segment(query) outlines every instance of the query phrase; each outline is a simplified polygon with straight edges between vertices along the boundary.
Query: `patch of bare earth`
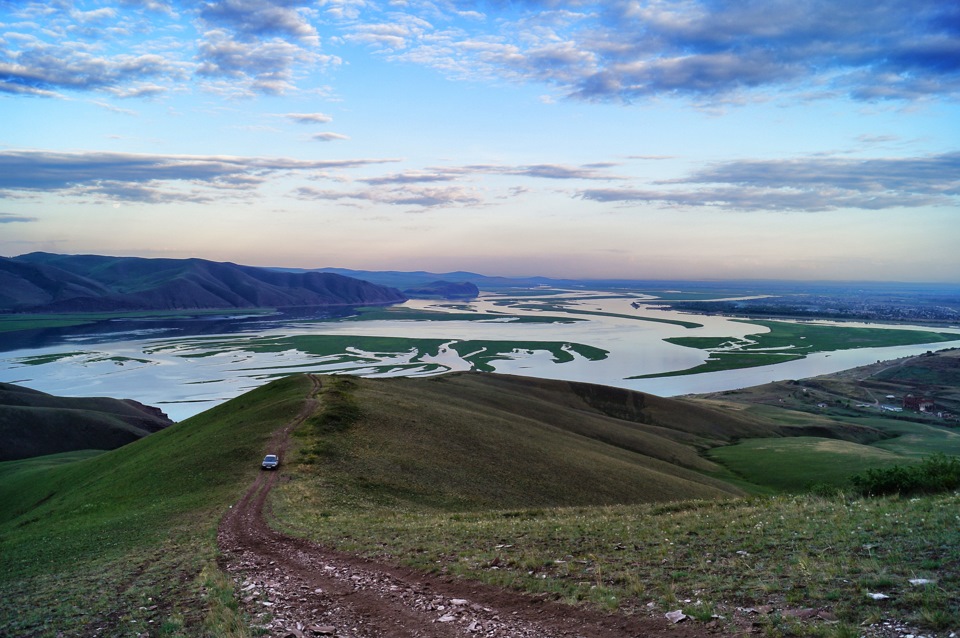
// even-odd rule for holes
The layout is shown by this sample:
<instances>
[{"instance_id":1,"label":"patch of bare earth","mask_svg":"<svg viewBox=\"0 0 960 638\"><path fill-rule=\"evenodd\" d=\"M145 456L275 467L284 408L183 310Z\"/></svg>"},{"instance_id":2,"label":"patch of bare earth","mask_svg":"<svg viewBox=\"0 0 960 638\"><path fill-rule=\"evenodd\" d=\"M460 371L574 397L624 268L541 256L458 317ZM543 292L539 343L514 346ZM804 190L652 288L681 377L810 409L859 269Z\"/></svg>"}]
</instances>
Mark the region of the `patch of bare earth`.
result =
<instances>
[{"instance_id":1,"label":"patch of bare earth","mask_svg":"<svg viewBox=\"0 0 960 638\"><path fill-rule=\"evenodd\" d=\"M665 620L614 615L566 605L486 585L435 576L364 560L327 549L308 541L283 535L271 529L264 520L264 506L268 493L279 477L276 472L262 472L239 502L230 509L220 525L218 540L223 556L220 566L235 578L243 605L256 624L272 636L333 636L352 638L457 637L539 638L558 637L603 638L670 635L675 638L687 638L710 635L711 629L690 624L672 624ZM290 432L316 410L320 380L312 376L314 385L301 413L275 436L270 449L284 455Z\"/></svg>"}]
</instances>

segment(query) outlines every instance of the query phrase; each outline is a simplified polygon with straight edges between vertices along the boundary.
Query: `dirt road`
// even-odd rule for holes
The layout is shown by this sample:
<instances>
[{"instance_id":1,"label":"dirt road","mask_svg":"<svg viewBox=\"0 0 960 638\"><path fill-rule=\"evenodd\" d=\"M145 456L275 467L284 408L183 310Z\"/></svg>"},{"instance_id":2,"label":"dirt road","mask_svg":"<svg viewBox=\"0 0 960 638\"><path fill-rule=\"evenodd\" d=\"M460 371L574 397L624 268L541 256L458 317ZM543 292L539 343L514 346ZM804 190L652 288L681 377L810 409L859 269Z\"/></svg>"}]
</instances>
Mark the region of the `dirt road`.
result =
<instances>
[{"instance_id":1,"label":"dirt road","mask_svg":"<svg viewBox=\"0 0 960 638\"><path fill-rule=\"evenodd\" d=\"M677 638L711 635L702 625L671 625L665 620L612 616L480 584L442 578L369 561L329 550L302 539L289 537L272 530L265 521L265 501L282 472L261 472L240 501L230 509L220 525L218 540L223 554L222 567L236 579L244 608L271 637L336 636L345 638L468 637L527 638L569 637L590 638L612 638L668 635ZM291 432L317 409L321 380L311 376L314 383L299 415L276 434L269 449L285 454Z\"/></svg>"}]
</instances>

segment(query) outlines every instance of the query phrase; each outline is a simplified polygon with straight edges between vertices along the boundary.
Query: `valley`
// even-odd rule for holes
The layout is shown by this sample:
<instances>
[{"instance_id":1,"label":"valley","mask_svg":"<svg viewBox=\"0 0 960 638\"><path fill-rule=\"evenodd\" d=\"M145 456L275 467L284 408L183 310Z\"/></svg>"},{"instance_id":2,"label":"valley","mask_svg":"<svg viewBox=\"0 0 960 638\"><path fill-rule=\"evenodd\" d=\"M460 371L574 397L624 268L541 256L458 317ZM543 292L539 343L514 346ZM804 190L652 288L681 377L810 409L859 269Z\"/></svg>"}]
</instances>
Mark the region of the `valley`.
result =
<instances>
[{"instance_id":1,"label":"valley","mask_svg":"<svg viewBox=\"0 0 960 638\"><path fill-rule=\"evenodd\" d=\"M960 616L954 514L959 504L956 492L912 498L862 498L846 486L856 458L886 455L885 463L911 463L933 449L956 446L956 432L909 415L849 417L843 401L879 384L889 393L950 384L959 357L955 350L830 377L674 400L591 384L468 372L422 378L367 379L347 376L295 375L279 379L113 452L30 459L0 464L0 548L4 557L0 630L11 635L297 635L385 636L414 635L592 636L760 634L838 636L857 629L868 636L947 636ZM765 470L763 449L738 460L717 453L751 443L802 446ZM832 483L839 491L806 492L815 458L850 469ZM261 473L257 465L265 451L284 457L280 473ZM830 388L836 408L823 412L824 388ZM664 615L676 610L687 619L675 626ZM794 476L793 486L779 482L783 474Z\"/></svg>"},{"instance_id":2,"label":"valley","mask_svg":"<svg viewBox=\"0 0 960 638\"><path fill-rule=\"evenodd\" d=\"M959 457L960 330L947 326L799 322L685 313L670 309L667 298L734 300L744 291L585 290L538 287L485 292L475 299L416 299L388 306L18 315L0 317L0 378L12 392L51 393L65 410L85 408L86 396L127 396L160 409L178 422L125 445L103 436L77 439L53 454L0 463L1 633L36 636L334 635L360 638L402 635L601 636L738 634L899 637L905 632L946 637L959 619L954 492L910 498L864 498L850 481L859 473L924 462L934 452ZM46 406L36 431L72 425ZM257 465L265 453L281 453L279 473L260 473Z\"/></svg>"},{"instance_id":3,"label":"valley","mask_svg":"<svg viewBox=\"0 0 960 638\"><path fill-rule=\"evenodd\" d=\"M589 382L669 396L727 390L775 381L809 377L960 344L960 329L948 327L746 321L729 317L686 314L661 307L662 299L679 295L625 290L565 290L540 288L486 293L473 300L411 300L395 306L369 308L302 308L227 314L211 312L170 315L91 315L83 325L30 329L21 315L0 316L0 381L18 383L49 393L82 396L104 394L128 396L163 409L175 420L182 420L282 375L301 372L356 374L369 377L424 376L471 369L546 378ZM737 291L689 291L688 295L728 298ZM57 315L36 317L35 321L52 321Z\"/></svg>"}]
</instances>

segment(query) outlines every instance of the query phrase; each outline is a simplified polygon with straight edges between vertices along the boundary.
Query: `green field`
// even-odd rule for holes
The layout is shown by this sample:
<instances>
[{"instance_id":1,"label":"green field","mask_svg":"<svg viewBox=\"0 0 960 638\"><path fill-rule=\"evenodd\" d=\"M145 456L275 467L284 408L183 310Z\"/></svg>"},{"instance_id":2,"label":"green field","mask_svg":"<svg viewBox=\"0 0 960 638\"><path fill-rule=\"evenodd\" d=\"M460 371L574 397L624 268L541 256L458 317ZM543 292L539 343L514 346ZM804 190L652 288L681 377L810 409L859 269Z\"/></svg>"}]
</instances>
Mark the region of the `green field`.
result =
<instances>
[{"instance_id":1,"label":"green field","mask_svg":"<svg viewBox=\"0 0 960 638\"><path fill-rule=\"evenodd\" d=\"M809 489L811 485L818 484L848 486L851 475L873 468L887 466L905 461L901 455L878 447L840 440L814 437L792 437L790 438L752 439L734 445L717 448L710 451L709 458L719 462L746 481L769 486L778 490L795 492Z\"/></svg>"}]
</instances>

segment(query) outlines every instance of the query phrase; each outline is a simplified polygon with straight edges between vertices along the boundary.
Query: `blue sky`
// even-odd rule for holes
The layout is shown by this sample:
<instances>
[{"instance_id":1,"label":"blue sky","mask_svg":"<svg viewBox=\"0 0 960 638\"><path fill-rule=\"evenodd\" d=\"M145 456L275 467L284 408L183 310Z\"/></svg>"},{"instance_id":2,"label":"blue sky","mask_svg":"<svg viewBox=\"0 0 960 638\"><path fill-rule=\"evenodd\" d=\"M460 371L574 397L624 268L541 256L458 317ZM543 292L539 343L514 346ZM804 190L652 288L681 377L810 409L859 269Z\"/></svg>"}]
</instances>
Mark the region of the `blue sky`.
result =
<instances>
[{"instance_id":1,"label":"blue sky","mask_svg":"<svg viewBox=\"0 0 960 638\"><path fill-rule=\"evenodd\" d=\"M0 255L11 256L33 251L204 258L255 265L444 271L466 269L490 274L580 277L857 279L960 282L960 107L960 8L953 2L860 0L511 1L230 0L206 2L158 0L0 2Z\"/></svg>"}]
</instances>

